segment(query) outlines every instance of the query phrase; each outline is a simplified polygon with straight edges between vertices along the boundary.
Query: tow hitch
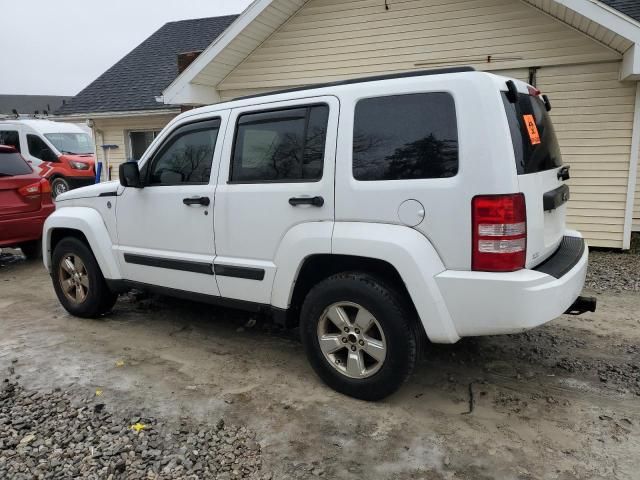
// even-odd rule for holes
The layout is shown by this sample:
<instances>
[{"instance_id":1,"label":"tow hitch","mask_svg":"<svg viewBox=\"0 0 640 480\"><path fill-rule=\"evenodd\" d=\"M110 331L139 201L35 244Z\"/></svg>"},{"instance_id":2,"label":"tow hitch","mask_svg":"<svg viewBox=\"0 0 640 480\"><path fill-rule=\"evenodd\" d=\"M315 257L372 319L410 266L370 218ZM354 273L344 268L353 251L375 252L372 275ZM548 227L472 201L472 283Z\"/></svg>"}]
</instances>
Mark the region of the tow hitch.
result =
<instances>
[{"instance_id":1,"label":"tow hitch","mask_svg":"<svg viewBox=\"0 0 640 480\"><path fill-rule=\"evenodd\" d=\"M586 312L596 312L597 299L594 297L589 297L579 296L571 306L566 310L565 314L574 315L579 315Z\"/></svg>"}]
</instances>

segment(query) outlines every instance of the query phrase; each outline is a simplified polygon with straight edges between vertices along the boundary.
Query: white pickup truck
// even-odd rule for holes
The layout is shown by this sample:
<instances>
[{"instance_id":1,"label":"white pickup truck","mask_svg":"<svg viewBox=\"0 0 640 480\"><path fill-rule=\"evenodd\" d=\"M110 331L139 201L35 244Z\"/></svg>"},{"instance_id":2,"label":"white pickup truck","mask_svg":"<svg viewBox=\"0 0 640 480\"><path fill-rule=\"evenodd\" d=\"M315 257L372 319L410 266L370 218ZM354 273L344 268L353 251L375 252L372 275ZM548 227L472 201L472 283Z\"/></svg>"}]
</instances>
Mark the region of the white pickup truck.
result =
<instances>
[{"instance_id":1,"label":"white pickup truck","mask_svg":"<svg viewBox=\"0 0 640 480\"><path fill-rule=\"evenodd\" d=\"M357 398L375 400L391 394L411 373L423 340L452 344L462 337L520 332L540 325L568 311L575 314L595 310L595 299L580 297L588 264L588 250L579 232L565 229L569 168L564 165L548 111L550 101L527 83L465 68L359 79L250 97L191 110L178 116L160 133L139 163L127 163L120 166L120 182L104 183L62 194L44 229L44 259L60 302L73 315L88 317L104 314L114 306L118 293L134 287L271 314L276 321L300 326L303 345L315 371L332 388Z\"/></svg>"}]
</instances>

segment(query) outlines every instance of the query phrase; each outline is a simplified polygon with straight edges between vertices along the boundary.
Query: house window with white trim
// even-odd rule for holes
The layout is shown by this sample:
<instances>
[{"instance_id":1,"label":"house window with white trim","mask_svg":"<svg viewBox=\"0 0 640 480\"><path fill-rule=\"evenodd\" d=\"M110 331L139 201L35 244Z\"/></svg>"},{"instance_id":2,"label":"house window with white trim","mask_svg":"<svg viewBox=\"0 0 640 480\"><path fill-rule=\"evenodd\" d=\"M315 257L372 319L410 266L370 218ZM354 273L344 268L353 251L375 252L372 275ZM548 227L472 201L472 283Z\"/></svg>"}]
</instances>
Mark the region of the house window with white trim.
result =
<instances>
[{"instance_id":1,"label":"house window with white trim","mask_svg":"<svg viewBox=\"0 0 640 480\"><path fill-rule=\"evenodd\" d=\"M129 160L137 161L141 159L143 154L155 138L160 132L160 130L142 130L138 131L128 131L129 147Z\"/></svg>"}]
</instances>

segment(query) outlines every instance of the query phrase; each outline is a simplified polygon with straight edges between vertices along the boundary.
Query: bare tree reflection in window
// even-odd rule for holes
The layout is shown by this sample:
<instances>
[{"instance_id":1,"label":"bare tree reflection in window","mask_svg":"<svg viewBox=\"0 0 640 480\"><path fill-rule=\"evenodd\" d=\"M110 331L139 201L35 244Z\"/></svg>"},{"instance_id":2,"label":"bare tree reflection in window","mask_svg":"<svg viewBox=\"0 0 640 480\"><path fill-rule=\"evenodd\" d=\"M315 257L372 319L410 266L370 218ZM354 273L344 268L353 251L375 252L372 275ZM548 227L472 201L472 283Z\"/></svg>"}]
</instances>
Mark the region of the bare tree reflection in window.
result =
<instances>
[{"instance_id":1,"label":"bare tree reflection in window","mask_svg":"<svg viewBox=\"0 0 640 480\"><path fill-rule=\"evenodd\" d=\"M388 167L384 177L395 178L426 178L449 177L454 176L458 167L458 140L438 140L433 133L425 138L420 139L396 149L392 155L386 157Z\"/></svg>"}]
</instances>

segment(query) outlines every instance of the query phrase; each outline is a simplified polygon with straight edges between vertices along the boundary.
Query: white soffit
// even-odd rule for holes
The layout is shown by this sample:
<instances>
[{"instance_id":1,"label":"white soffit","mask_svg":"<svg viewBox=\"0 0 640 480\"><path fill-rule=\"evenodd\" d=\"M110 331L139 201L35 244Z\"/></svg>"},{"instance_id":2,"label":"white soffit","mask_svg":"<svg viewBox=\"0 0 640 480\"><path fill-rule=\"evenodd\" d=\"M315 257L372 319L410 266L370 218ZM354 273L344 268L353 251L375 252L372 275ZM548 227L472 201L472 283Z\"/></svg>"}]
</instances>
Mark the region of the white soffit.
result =
<instances>
[{"instance_id":1,"label":"white soffit","mask_svg":"<svg viewBox=\"0 0 640 480\"><path fill-rule=\"evenodd\" d=\"M597 40L601 43L620 53L625 53L635 42L618 33L571 8L567 4L575 3L571 1L565 2L562 0L522 0L527 4L531 5ZM615 15L609 7L604 6L603 10L608 10L607 14L611 14ZM584 0L580 0L580 3L585 3ZM595 3L587 1L586 3ZM598 9L603 7L595 7Z\"/></svg>"}]
</instances>

